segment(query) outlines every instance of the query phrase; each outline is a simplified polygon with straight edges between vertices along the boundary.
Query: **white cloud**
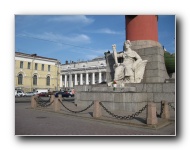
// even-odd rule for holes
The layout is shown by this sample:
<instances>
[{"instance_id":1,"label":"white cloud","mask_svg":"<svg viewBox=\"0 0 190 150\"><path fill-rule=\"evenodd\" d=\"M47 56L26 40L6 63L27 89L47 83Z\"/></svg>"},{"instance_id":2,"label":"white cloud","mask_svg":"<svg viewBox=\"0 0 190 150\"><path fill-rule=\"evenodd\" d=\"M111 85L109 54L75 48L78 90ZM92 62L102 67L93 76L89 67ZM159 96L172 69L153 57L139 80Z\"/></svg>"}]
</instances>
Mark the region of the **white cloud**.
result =
<instances>
[{"instance_id":1,"label":"white cloud","mask_svg":"<svg viewBox=\"0 0 190 150\"><path fill-rule=\"evenodd\" d=\"M39 39L44 40L48 40L53 42L62 43L73 44L73 45L81 43L83 44L87 44L91 43L90 37L84 34L75 34L67 36L60 34L58 34L50 32L44 32L46 33L38 34L34 34L30 33L20 34L18 36L28 37L31 38L35 38L41 40Z\"/></svg>"},{"instance_id":2,"label":"white cloud","mask_svg":"<svg viewBox=\"0 0 190 150\"><path fill-rule=\"evenodd\" d=\"M125 32L120 32L112 30L108 28L102 28L104 29L100 29L92 31L92 33L96 33L107 34L122 34Z\"/></svg>"},{"instance_id":3,"label":"white cloud","mask_svg":"<svg viewBox=\"0 0 190 150\"><path fill-rule=\"evenodd\" d=\"M81 42L90 43L90 37L86 36L88 35L83 34L79 34L71 37L68 37L68 40L75 42Z\"/></svg>"},{"instance_id":4,"label":"white cloud","mask_svg":"<svg viewBox=\"0 0 190 150\"><path fill-rule=\"evenodd\" d=\"M90 23L94 22L94 19L88 17L84 15L71 15L69 16L58 16L50 18L49 21L62 22L78 22L86 24L90 24Z\"/></svg>"}]
</instances>

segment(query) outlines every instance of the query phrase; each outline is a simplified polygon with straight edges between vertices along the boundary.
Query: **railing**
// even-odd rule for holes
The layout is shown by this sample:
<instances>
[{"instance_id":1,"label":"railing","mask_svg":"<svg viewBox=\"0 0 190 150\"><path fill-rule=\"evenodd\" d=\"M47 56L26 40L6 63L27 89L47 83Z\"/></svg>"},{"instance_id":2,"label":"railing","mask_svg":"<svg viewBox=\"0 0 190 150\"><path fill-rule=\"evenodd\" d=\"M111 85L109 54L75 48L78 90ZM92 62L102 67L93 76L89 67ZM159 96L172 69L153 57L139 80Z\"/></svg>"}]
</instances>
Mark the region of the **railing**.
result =
<instances>
[{"instance_id":1,"label":"railing","mask_svg":"<svg viewBox=\"0 0 190 150\"><path fill-rule=\"evenodd\" d=\"M110 110L100 101L94 101L85 108L80 110L73 110L69 108L64 104L62 100L62 96L60 94L56 99L54 95L53 95L48 99L50 100L45 100L40 97L36 96L33 96L31 100L31 104L32 108L36 108L39 107L43 108L44 107L53 106L53 110L56 112L60 112L61 108L61 105L67 110L72 113L80 113L85 111L92 107L94 105L93 113L93 117L97 118L101 118L102 116L101 108L103 108L108 114L114 118L122 120L129 120L134 119L145 110L147 110L146 119L147 117L147 124L158 124L157 117L168 119L170 118L169 105L171 108L171 109L175 111L175 109L172 105L172 104L165 101L162 101L161 104L161 109L160 114L157 113L156 108L156 104L152 102L147 102L147 104L139 110L134 113L133 113L130 115L124 116L126 115L121 116L114 113Z\"/></svg>"}]
</instances>

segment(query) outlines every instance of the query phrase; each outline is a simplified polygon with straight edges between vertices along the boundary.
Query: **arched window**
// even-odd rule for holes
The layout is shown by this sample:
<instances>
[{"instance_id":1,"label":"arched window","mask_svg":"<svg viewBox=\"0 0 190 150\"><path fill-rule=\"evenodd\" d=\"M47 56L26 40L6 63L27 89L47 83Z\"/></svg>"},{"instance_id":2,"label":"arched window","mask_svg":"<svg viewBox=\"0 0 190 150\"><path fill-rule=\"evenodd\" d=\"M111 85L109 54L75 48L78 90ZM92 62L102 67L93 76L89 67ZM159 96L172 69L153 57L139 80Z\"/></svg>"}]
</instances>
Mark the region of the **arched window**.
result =
<instances>
[{"instance_id":1,"label":"arched window","mask_svg":"<svg viewBox=\"0 0 190 150\"><path fill-rule=\"evenodd\" d=\"M49 86L50 86L50 78L51 77L47 76L46 81L46 85Z\"/></svg>"},{"instance_id":2,"label":"arched window","mask_svg":"<svg viewBox=\"0 0 190 150\"><path fill-rule=\"evenodd\" d=\"M33 78L33 85L37 85L37 75L34 75Z\"/></svg>"},{"instance_id":3,"label":"arched window","mask_svg":"<svg viewBox=\"0 0 190 150\"><path fill-rule=\"evenodd\" d=\"M18 76L18 85L22 85L23 83L23 76L24 75L20 74Z\"/></svg>"}]
</instances>

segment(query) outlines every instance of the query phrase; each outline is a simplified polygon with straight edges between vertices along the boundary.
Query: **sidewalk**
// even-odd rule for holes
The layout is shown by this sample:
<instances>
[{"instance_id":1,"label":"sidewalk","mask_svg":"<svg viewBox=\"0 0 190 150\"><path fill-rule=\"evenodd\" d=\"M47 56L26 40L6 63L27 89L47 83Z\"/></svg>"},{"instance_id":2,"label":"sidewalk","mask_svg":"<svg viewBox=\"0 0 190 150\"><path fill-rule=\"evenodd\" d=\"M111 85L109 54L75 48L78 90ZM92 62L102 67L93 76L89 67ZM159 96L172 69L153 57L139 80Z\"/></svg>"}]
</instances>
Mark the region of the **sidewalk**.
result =
<instances>
[{"instance_id":1,"label":"sidewalk","mask_svg":"<svg viewBox=\"0 0 190 150\"><path fill-rule=\"evenodd\" d=\"M115 133L115 135L121 134L122 135L133 135L128 128L129 128L133 129L134 135L175 135L175 124L174 120L167 121L160 118L158 118L158 125L151 126L147 126L146 123L146 119L145 115L146 113L141 114L133 119L129 120L122 120L114 118L102 109L102 113L103 113L102 117L98 119L92 117L93 107L93 106L87 110L83 112L79 113L73 113L69 111L62 106L61 107L61 111L57 113L58 112L53 112L52 106L46 107L39 107L35 109L31 109L30 103L25 104L21 104L20 103L16 104L16 115L17 117L17 112L21 112L21 110L25 111L31 115L31 114L35 114L34 117L41 116L41 120L48 120L46 119L52 116L54 117L52 118L59 118L58 120L59 120L58 124L62 122L60 118L69 119L73 119L71 120L75 122L73 123L77 125L80 121L83 127L84 126L92 123L95 129L97 131L91 135L97 135L97 133L101 135L104 133L101 128L101 132L98 132L99 130L96 125L97 124L103 124L107 126L110 125L115 127L113 128L126 128L125 132L121 133L119 132ZM84 109L85 108L79 108L71 101L63 101L64 105L71 110L76 111ZM84 133L91 133L88 129L82 132L78 125L75 132L72 130L75 130L71 127L74 125L70 123L71 130L73 134L73 132L77 135L84 135ZM119 115L120 113L119 111L115 111L112 113ZM27 118L27 115L22 114L23 118ZM126 112L126 116L128 116L130 112ZM108 135L112 135L114 133L110 132L109 133ZM63 136L64 135L69 135L64 132ZM43 119L43 115L47 116ZM52 124L51 120L48 124ZM17 118L19 121L19 115ZM24 121L23 119L23 123L25 124ZM105 127L103 128L107 130ZM78 131L79 129L80 131L79 133Z\"/></svg>"}]
</instances>

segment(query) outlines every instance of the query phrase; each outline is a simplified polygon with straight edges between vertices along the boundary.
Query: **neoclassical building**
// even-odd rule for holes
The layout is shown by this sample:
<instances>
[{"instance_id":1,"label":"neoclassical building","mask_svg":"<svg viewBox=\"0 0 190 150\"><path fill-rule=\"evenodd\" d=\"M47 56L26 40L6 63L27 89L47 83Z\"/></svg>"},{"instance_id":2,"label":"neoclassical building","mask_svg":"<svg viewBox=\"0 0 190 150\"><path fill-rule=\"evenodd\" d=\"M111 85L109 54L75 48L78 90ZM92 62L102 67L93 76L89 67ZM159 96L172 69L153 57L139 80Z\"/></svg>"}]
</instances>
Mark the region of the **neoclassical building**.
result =
<instances>
[{"instance_id":1,"label":"neoclassical building","mask_svg":"<svg viewBox=\"0 0 190 150\"><path fill-rule=\"evenodd\" d=\"M60 62L56 59L39 56L36 54L28 54L19 52L15 52L15 89L21 89L25 92L29 91L33 91L37 89L42 89L55 90L59 90L60 86L60 72L59 68L60 66Z\"/></svg>"},{"instance_id":2,"label":"neoclassical building","mask_svg":"<svg viewBox=\"0 0 190 150\"><path fill-rule=\"evenodd\" d=\"M66 63L61 65L60 68L60 87L63 88L69 87L70 88L74 87L74 85L82 85L95 84L100 83L106 81L106 62L104 57L99 57L89 61L71 62L66 61Z\"/></svg>"}]
</instances>

